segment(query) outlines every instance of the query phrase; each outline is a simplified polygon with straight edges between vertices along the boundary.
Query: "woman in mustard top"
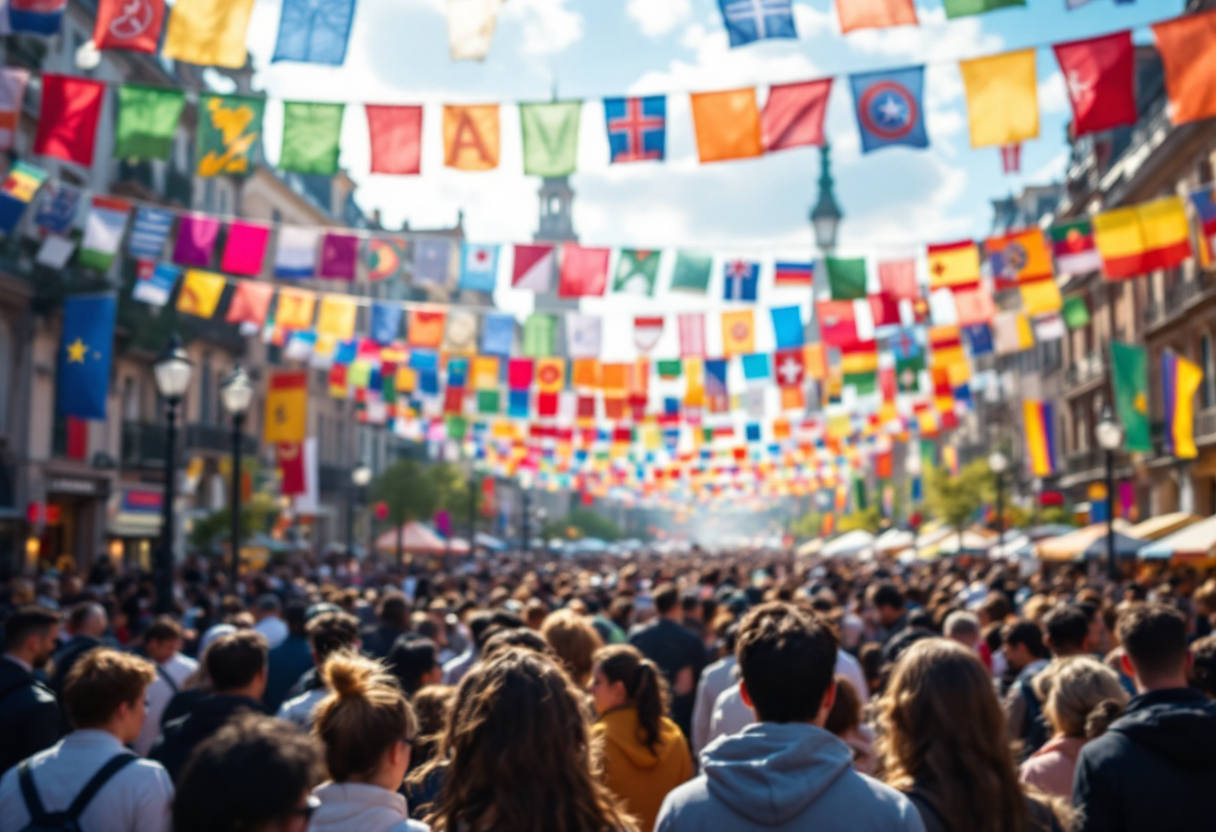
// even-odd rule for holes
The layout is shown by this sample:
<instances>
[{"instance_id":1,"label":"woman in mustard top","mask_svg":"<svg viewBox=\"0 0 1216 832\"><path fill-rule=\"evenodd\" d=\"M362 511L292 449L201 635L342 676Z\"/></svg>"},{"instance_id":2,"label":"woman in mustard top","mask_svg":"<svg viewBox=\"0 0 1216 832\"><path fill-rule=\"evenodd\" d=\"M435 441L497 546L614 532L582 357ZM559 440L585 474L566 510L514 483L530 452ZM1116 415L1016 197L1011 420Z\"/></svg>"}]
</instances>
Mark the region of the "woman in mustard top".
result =
<instances>
[{"instance_id":1,"label":"woman in mustard top","mask_svg":"<svg viewBox=\"0 0 1216 832\"><path fill-rule=\"evenodd\" d=\"M637 818L641 832L651 832L664 799L669 792L693 776L693 765L686 740L677 725L666 716L670 701L667 684L657 666L631 645L612 645L595 652L590 690L598 716L592 734L604 743L604 782L624 803L628 811Z\"/></svg>"}]
</instances>

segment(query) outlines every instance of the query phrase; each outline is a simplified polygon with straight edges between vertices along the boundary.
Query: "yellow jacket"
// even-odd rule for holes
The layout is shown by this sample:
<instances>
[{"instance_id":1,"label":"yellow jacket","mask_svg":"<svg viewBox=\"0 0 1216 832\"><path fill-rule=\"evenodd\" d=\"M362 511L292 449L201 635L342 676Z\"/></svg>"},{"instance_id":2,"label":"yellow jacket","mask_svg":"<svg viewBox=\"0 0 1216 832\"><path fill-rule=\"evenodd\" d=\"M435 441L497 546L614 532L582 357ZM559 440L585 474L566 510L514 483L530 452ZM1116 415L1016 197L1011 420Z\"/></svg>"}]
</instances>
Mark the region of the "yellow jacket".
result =
<instances>
[{"instance_id":1,"label":"yellow jacket","mask_svg":"<svg viewBox=\"0 0 1216 832\"><path fill-rule=\"evenodd\" d=\"M604 746L604 780L609 789L623 800L629 813L638 818L640 832L652 832L664 798L670 791L693 777L694 771L688 744L680 730L670 719L662 718L659 738L653 753L640 737L637 712L632 706L605 713L593 727L593 736L602 739Z\"/></svg>"}]
</instances>

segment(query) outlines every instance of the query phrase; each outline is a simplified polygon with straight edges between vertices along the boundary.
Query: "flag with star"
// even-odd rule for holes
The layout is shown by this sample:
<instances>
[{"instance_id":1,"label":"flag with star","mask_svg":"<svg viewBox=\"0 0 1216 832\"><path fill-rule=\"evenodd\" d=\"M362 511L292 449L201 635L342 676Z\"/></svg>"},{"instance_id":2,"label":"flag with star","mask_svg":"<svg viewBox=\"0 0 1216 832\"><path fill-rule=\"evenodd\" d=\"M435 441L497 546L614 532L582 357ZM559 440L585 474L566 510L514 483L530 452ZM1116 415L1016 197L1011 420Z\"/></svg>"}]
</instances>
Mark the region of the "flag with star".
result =
<instances>
[{"instance_id":1,"label":"flag with star","mask_svg":"<svg viewBox=\"0 0 1216 832\"><path fill-rule=\"evenodd\" d=\"M117 304L114 295L71 296L65 300L61 347L58 364L57 411L61 416L90 420L105 420Z\"/></svg>"},{"instance_id":2,"label":"flag with star","mask_svg":"<svg viewBox=\"0 0 1216 832\"><path fill-rule=\"evenodd\" d=\"M924 148L929 144L925 123L923 99L924 66L917 66L891 71L874 72L850 76L856 115L861 135L863 152L867 153L895 145Z\"/></svg>"}]
</instances>

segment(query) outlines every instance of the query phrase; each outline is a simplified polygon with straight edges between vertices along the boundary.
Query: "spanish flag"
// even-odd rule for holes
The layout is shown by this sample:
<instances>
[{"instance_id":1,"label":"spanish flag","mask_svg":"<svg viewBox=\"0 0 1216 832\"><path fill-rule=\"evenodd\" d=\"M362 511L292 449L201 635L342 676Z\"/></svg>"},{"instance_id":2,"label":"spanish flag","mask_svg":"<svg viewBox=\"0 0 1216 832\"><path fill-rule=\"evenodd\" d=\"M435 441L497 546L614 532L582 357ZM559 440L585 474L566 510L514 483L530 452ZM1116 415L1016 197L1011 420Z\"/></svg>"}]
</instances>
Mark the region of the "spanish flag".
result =
<instances>
[{"instance_id":1,"label":"spanish flag","mask_svg":"<svg viewBox=\"0 0 1216 832\"><path fill-rule=\"evenodd\" d=\"M1109 279L1121 279L1145 275L1155 270L1179 266L1191 256L1190 230L1183 200L1179 197L1173 196L1100 214L1095 217L1093 222L1098 250L1102 256L1104 274Z\"/></svg>"},{"instance_id":2,"label":"spanish flag","mask_svg":"<svg viewBox=\"0 0 1216 832\"><path fill-rule=\"evenodd\" d=\"M978 248L972 240L953 243L928 246L929 289L955 288L977 284L980 279L980 260Z\"/></svg>"},{"instance_id":3,"label":"spanish flag","mask_svg":"<svg viewBox=\"0 0 1216 832\"><path fill-rule=\"evenodd\" d=\"M1162 353L1162 376L1165 417L1165 443L1167 452L1180 459L1190 459L1198 456L1194 440L1194 397L1204 379L1201 367L1167 350Z\"/></svg>"},{"instance_id":4,"label":"spanish flag","mask_svg":"<svg viewBox=\"0 0 1216 832\"><path fill-rule=\"evenodd\" d=\"M1048 477L1056 473L1056 442L1053 403L1043 401L1025 400L1023 404L1026 442L1032 470L1036 477Z\"/></svg>"}]
</instances>

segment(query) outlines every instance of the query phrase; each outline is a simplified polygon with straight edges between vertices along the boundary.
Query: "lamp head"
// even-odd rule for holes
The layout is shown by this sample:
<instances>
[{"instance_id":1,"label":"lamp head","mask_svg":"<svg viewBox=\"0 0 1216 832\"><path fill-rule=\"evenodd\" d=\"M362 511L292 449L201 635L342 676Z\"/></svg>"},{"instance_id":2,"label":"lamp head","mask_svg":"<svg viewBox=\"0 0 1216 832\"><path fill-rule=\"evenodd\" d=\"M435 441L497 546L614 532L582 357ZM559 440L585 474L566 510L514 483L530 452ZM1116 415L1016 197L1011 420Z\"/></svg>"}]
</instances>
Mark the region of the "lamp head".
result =
<instances>
[{"instance_id":1,"label":"lamp head","mask_svg":"<svg viewBox=\"0 0 1216 832\"><path fill-rule=\"evenodd\" d=\"M1007 470L1009 463L1008 459L1001 451L997 450L992 452L988 458L989 467L992 472L997 475L1003 474Z\"/></svg>"},{"instance_id":2,"label":"lamp head","mask_svg":"<svg viewBox=\"0 0 1216 832\"><path fill-rule=\"evenodd\" d=\"M352 483L358 487L365 487L371 482L372 476L372 471L367 465L360 465L353 470L351 475Z\"/></svg>"},{"instance_id":3,"label":"lamp head","mask_svg":"<svg viewBox=\"0 0 1216 832\"><path fill-rule=\"evenodd\" d=\"M188 390L192 374L193 364L183 346L180 336L176 332L171 335L165 350L152 366L158 390L162 397L170 401L179 401Z\"/></svg>"},{"instance_id":4,"label":"lamp head","mask_svg":"<svg viewBox=\"0 0 1216 832\"><path fill-rule=\"evenodd\" d=\"M221 398L225 409L231 416L242 416L248 411L253 399L254 389L249 377L244 368L237 364L223 383L221 389Z\"/></svg>"},{"instance_id":5,"label":"lamp head","mask_svg":"<svg viewBox=\"0 0 1216 832\"><path fill-rule=\"evenodd\" d=\"M1124 431L1120 423L1115 420L1109 407L1103 409L1102 417L1095 429L1096 438L1099 445L1103 450L1110 451L1118 450L1123 445Z\"/></svg>"}]
</instances>

